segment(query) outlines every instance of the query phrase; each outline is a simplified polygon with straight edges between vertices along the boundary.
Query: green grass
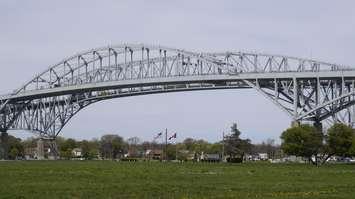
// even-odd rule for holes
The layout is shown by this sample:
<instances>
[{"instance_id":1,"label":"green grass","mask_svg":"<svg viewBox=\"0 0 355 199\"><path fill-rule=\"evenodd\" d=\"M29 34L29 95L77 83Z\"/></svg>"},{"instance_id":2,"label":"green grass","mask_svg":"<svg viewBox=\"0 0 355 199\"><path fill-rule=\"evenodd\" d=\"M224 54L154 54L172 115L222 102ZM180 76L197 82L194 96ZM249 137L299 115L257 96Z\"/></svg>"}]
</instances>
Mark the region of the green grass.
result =
<instances>
[{"instance_id":1,"label":"green grass","mask_svg":"<svg viewBox=\"0 0 355 199\"><path fill-rule=\"evenodd\" d=\"M113 198L234 198L257 198L261 199L276 198L282 199L289 198L310 198L314 199L347 198L351 199L355 198L355 165L328 165L319 167L299 164L232 164L194 163L161 163L94 161L30 161L28 162L0 162L0 198Z\"/></svg>"}]
</instances>

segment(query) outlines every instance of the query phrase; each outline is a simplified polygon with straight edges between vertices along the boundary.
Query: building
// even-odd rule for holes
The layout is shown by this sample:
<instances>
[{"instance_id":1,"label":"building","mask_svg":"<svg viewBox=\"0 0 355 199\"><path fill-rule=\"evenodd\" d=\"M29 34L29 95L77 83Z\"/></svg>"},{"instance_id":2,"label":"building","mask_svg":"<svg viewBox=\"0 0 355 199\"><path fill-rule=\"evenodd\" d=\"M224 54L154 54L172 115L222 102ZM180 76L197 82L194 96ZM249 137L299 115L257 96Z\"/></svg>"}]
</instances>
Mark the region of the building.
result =
<instances>
[{"instance_id":1,"label":"building","mask_svg":"<svg viewBox=\"0 0 355 199\"><path fill-rule=\"evenodd\" d=\"M27 160L41 160L45 159L54 160L57 158L53 155L53 151L51 151L51 148L49 144L46 140L41 139L37 139L32 142L35 142L37 144L31 144L27 146L24 147L24 158Z\"/></svg>"},{"instance_id":2,"label":"building","mask_svg":"<svg viewBox=\"0 0 355 199\"><path fill-rule=\"evenodd\" d=\"M37 159L37 147L26 147L25 149L24 147L24 152L25 160L32 160Z\"/></svg>"},{"instance_id":3,"label":"building","mask_svg":"<svg viewBox=\"0 0 355 199\"><path fill-rule=\"evenodd\" d=\"M80 148L75 148L72 150L72 154L74 158L78 158L82 157L82 149Z\"/></svg>"},{"instance_id":4,"label":"building","mask_svg":"<svg viewBox=\"0 0 355 199\"><path fill-rule=\"evenodd\" d=\"M149 149L147 150L146 150L145 154L145 158L151 160L162 160L163 156L163 151L159 149L155 149L151 150Z\"/></svg>"},{"instance_id":5,"label":"building","mask_svg":"<svg viewBox=\"0 0 355 199\"><path fill-rule=\"evenodd\" d=\"M206 154L202 153L201 156L200 160L206 162L220 162L222 159L220 154Z\"/></svg>"},{"instance_id":6,"label":"building","mask_svg":"<svg viewBox=\"0 0 355 199\"><path fill-rule=\"evenodd\" d=\"M263 161L268 160L268 154L266 153L259 153L258 155L260 160L265 160Z\"/></svg>"}]
</instances>

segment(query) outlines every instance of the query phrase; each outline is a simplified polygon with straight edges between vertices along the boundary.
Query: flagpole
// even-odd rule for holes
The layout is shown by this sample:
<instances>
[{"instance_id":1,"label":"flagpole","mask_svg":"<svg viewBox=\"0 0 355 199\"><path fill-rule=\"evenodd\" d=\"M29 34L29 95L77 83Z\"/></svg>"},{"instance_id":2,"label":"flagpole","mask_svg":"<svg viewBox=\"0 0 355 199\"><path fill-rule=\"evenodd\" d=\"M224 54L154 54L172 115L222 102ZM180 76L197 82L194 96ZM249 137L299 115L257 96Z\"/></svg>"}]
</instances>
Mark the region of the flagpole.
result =
<instances>
[{"instance_id":1,"label":"flagpole","mask_svg":"<svg viewBox=\"0 0 355 199\"><path fill-rule=\"evenodd\" d=\"M178 160L177 157L178 153L177 146L177 142L175 137L175 141L176 151L175 157L176 161Z\"/></svg>"},{"instance_id":2,"label":"flagpole","mask_svg":"<svg viewBox=\"0 0 355 199\"><path fill-rule=\"evenodd\" d=\"M222 142L222 163L224 160L225 146L225 142L224 139L225 139L224 130L222 134L223 135Z\"/></svg>"},{"instance_id":3,"label":"flagpole","mask_svg":"<svg viewBox=\"0 0 355 199\"><path fill-rule=\"evenodd\" d=\"M166 127L165 136L165 160L167 160L167 137L168 131Z\"/></svg>"},{"instance_id":4,"label":"flagpole","mask_svg":"<svg viewBox=\"0 0 355 199\"><path fill-rule=\"evenodd\" d=\"M161 139L162 139L161 146L162 152L162 156L161 160L163 161L165 157L164 150L164 137L162 134Z\"/></svg>"}]
</instances>

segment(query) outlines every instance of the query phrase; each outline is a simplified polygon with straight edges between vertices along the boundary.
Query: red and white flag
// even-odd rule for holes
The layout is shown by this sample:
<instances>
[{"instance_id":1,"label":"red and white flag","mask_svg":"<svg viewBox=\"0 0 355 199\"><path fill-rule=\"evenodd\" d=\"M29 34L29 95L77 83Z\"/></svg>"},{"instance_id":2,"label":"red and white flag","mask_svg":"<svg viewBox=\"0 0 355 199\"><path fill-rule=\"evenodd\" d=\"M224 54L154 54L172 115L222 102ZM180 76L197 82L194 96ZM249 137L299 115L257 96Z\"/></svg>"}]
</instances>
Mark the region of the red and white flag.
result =
<instances>
[{"instance_id":1,"label":"red and white flag","mask_svg":"<svg viewBox=\"0 0 355 199\"><path fill-rule=\"evenodd\" d=\"M169 140L174 139L178 138L177 137L177 133L174 133L173 135L169 137Z\"/></svg>"}]
</instances>

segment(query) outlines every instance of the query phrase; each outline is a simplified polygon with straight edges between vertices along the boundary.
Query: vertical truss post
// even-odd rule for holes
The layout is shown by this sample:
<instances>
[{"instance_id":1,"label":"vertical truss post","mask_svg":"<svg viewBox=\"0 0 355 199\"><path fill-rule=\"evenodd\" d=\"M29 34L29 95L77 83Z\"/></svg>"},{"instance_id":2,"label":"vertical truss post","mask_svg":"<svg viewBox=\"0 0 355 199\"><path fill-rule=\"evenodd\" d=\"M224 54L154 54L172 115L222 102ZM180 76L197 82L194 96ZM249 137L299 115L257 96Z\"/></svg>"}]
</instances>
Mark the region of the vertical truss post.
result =
<instances>
[{"instance_id":1,"label":"vertical truss post","mask_svg":"<svg viewBox=\"0 0 355 199\"><path fill-rule=\"evenodd\" d=\"M133 51L130 47L129 51L130 53L130 71L131 69L130 74L131 75L130 79L134 79L134 71L133 56Z\"/></svg>"},{"instance_id":2,"label":"vertical truss post","mask_svg":"<svg viewBox=\"0 0 355 199\"><path fill-rule=\"evenodd\" d=\"M352 105L350 108L349 113L350 111L351 117L350 115L351 119L351 124L350 124L353 129L355 126L355 105ZM355 87L355 82L354 79L351 83L350 90L349 92L354 92L355 90L354 91ZM349 97L353 99L350 100L354 100L355 96L353 95Z\"/></svg>"},{"instance_id":3,"label":"vertical truss post","mask_svg":"<svg viewBox=\"0 0 355 199\"><path fill-rule=\"evenodd\" d=\"M278 95L279 97L278 88L278 83L276 78L274 78L274 90L275 100L277 103L279 98Z\"/></svg>"},{"instance_id":4,"label":"vertical truss post","mask_svg":"<svg viewBox=\"0 0 355 199\"><path fill-rule=\"evenodd\" d=\"M296 77L293 77L293 106L293 117L292 126L294 126L300 123L299 122L298 120L297 122L298 112L298 85Z\"/></svg>"},{"instance_id":5,"label":"vertical truss post","mask_svg":"<svg viewBox=\"0 0 355 199\"><path fill-rule=\"evenodd\" d=\"M320 94L321 90L319 77L317 77L316 82L314 86L315 92L315 107L316 107L321 103L320 100L320 96L321 98ZM321 121L320 118L321 113L320 110L317 110L315 113L315 119L314 124L313 124L316 129L318 129L319 132L323 132L323 126Z\"/></svg>"},{"instance_id":6,"label":"vertical truss post","mask_svg":"<svg viewBox=\"0 0 355 199\"><path fill-rule=\"evenodd\" d=\"M6 125L7 127L6 122L7 118L6 115L7 117L6 113L2 113L4 114L0 115L2 117L0 121L2 120L2 122L0 122L0 133L5 132L6 132Z\"/></svg>"},{"instance_id":7,"label":"vertical truss post","mask_svg":"<svg viewBox=\"0 0 355 199\"><path fill-rule=\"evenodd\" d=\"M166 57L167 59L167 54L165 53L167 53L165 49L164 51L164 55L163 64L163 77L167 77L167 62Z\"/></svg>"},{"instance_id":8,"label":"vertical truss post","mask_svg":"<svg viewBox=\"0 0 355 199\"><path fill-rule=\"evenodd\" d=\"M320 100L321 95L320 94L321 90L320 79L321 78L317 77L316 80L314 87L315 91L315 107L316 107L321 103ZM320 110L317 110L315 115L315 119L314 126L315 127L321 132L323 131L322 122L321 124L320 117Z\"/></svg>"},{"instance_id":9,"label":"vertical truss post","mask_svg":"<svg viewBox=\"0 0 355 199\"><path fill-rule=\"evenodd\" d=\"M348 90L345 83L345 79L343 75L341 79L342 87L342 91L341 95L345 94L349 92L350 92L350 87ZM346 123L347 122L349 126L352 126L352 113L350 109L351 108L346 108L347 119ZM343 103L345 99L344 99L339 102L342 104L343 104Z\"/></svg>"}]
</instances>

